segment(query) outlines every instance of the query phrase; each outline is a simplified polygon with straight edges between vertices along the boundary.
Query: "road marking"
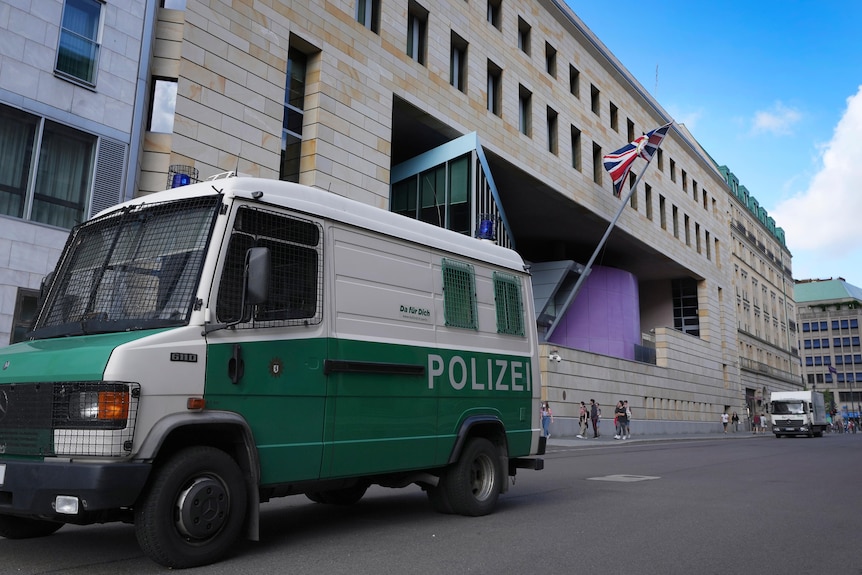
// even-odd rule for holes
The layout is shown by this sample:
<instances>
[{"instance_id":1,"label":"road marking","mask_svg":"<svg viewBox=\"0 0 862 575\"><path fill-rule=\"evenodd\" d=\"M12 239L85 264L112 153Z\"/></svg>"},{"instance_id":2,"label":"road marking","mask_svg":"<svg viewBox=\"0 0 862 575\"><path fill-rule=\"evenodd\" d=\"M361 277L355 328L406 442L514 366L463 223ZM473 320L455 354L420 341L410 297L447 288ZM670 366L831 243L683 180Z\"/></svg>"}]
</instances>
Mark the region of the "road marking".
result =
<instances>
[{"instance_id":1,"label":"road marking","mask_svg":"<svg viewBox=\"0 0 862 575\"><path fill-rule=\"evenodd\" d=\"M619 475L612 475L601 477L586 478L589 480L617 482L634 482L658 479L661 477L651 476L629 475L621 474Z\"/></svg>"}]
</instances>

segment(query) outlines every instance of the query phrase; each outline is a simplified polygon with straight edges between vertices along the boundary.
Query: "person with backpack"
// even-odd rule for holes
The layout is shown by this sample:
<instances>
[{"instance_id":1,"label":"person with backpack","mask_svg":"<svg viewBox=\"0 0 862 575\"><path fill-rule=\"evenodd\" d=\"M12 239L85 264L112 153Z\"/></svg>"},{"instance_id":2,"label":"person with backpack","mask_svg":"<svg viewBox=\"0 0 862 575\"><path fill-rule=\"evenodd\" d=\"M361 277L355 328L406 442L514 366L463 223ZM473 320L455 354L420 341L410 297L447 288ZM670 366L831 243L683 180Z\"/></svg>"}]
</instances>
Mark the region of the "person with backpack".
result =
<instances>
[{"instance_id":1,"label":"person with backpack","mask_svg":"<svg viewBox=\"0 0 862 575\"><path fill-rule=\"evenodd\" d=\"M594 399L590 399L590 419L592 423L594 433L593 438L597 438L599 435L598 430L599 416L599 407Z\"/></svg>"}]
</instances>

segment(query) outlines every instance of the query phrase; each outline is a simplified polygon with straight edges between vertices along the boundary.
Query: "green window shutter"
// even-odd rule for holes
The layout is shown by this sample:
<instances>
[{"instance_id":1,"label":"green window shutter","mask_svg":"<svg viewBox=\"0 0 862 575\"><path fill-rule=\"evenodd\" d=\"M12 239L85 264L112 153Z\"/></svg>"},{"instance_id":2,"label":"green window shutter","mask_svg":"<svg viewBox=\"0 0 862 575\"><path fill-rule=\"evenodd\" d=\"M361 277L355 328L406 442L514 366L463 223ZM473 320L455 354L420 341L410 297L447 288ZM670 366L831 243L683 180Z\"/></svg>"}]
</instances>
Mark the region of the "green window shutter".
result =
<instances>
[{"instance_id":1,"label":"green window shutter","mask_svg":"<svg viewBox=\"0 0 862 575\"><path fill-rule=\"evenodd\" d=\"M493 277L497 322L497 332L514 335L524 336L524 314L520 279L512 275L495 272Z\"/></svg>"},{"instance_id":2,"label":"green window shutter","mask_svg":"<svg viewBox=\"0 0 862 575\"><path fill-rule=\"evenodd\" d=\"M442 266L445 326L472 329L478 329L477 310L474 269L472 265L443 258Z\"/></svg>"}]
</instances>

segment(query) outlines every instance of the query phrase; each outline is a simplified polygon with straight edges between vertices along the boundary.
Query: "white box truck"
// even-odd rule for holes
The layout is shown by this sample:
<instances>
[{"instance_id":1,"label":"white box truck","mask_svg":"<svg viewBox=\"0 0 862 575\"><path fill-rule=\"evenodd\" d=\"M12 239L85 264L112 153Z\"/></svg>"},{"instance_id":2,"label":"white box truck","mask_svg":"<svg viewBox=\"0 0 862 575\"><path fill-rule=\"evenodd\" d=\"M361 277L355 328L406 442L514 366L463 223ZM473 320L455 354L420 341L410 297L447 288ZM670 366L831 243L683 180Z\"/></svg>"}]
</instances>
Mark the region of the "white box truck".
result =
<instances>
[{"instance_id":1,"label":"white box truck","mask_svg":"<svg viewBox=\"0 0 862 575\"><path fill-rule=\"evenodd\" d=\"M243 533L256 540L260 503L276 497L303 493L316 503L355 504L372 484L396 488L418 483L437 511L473 516L489 514L519 468L541 469L545 438L540 438L538 343L530 277L523 259L514 251L319 190L290 183L249 178L227 178L153 194L110 208L72 231L54 273L46 281L43 300L28 340L0 350L0 537L23 538L49 535L66 523L133 522L140 547L156 562L176 569L219 561Z\"/></svg>"},{"instance_id":2,"label":"white box truck","mask_svg":"<svg viewBox=\"0 0 862 575\"><path fill-rule=\"evenodd\" d=\"M822 393L814 391L786 391L784 392L772 392L770 399L770 412L773 432L777 438L787 436L806 435L810 437L821 437L827 426L824 398Z\"/></svg>"}]
</instances>

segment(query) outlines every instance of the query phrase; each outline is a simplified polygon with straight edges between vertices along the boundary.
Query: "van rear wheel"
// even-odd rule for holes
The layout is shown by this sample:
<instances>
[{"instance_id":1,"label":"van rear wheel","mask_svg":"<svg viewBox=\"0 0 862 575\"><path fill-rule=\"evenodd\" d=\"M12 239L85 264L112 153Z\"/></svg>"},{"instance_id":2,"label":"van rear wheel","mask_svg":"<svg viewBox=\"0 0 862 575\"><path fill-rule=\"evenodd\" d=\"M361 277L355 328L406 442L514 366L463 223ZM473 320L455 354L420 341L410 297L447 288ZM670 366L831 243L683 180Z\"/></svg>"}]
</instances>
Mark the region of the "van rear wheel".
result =
<instances>
[{"instance_id":1,"label":"van rear wheel","mask_svg":"<svg viewBox=\"0 0 862 575\"><path fill-rule=\"evenodd\" d=\"M193 447L176 452L165 464L154 470L154 477L142 500L135 508L135 530L140 547L156 562L167 567L186 568L214 563L222 558L236 542L244 525L247 506L247 489L243 475L237 464L227 453L212 447Z\"/></svg>"},{"instance_id":2,"label":"van rear wheel","mask_svg":"<svg viewBox=\"0 0 862 575\"><path fill-rule=\"evenodd\" d=\"M473 438L466 445L458 461L445 472L437 489L443 489L445 498L453 513L469 516L480 516L489 514L493 511L501 490L503 475L497 450L491 442L484 438Z\"/></svg>"}]
</instances>

